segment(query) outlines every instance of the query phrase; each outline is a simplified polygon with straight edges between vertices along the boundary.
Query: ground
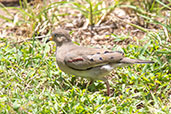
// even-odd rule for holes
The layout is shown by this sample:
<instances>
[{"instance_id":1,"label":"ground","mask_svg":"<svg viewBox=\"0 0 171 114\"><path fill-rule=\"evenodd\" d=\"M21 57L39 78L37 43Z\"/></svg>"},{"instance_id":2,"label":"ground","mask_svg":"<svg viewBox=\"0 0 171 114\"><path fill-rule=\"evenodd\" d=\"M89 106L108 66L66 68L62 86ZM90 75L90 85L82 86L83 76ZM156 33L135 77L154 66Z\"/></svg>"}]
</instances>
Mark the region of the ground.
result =
<instances>
[{"instance_id":1,"label":"ground","mask_svg":"<svg viewBox=\"0 0 171 114\"><path fill-rule=\"evenodd\" d=\"M171 12L169 0L138 0L106 0L102 1L96 0L76 0L72 1L52 0L45 1L37 0L33 0L29 2L22 2L20 4L6 0L5 6L1 5L0 12L0 83L0 112L3 113L102 113L151 113L167 113L171 112L171 52ZM104 48L114 50L118 50L124 52L126 57L150 60L155 62L154 64L144 65L135 65L116 69L107 77L111 86L112 96L105 96L106 88L103 82L97 81L89 86L85 85L89 82L85 79L76 78L62 72L56 65L55 58L55 46L53 42L45 42L46 37L35 41L34 39L40 37L48 35L55 29L59 27L70 31L71 38L75 44L89 47Z\"/></svg>"}]
</instances>

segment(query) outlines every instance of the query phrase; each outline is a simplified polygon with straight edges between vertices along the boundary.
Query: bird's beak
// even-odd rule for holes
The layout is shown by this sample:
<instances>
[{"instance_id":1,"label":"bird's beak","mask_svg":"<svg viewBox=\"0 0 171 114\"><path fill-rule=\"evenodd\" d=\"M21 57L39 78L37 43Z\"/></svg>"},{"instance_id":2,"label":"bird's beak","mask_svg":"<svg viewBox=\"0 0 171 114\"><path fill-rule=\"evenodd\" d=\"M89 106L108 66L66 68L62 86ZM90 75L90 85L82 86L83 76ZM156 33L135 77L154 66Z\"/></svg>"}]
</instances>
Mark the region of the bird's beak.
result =
<instances>
[{"instance_id":1,"label":"bird's beak","mask_svg":"<svg viewBox=\"0 0 171 114\"><path fill-rule=\"evenodd\" d=\"M47 39L46 43L48 43L48 42L53 40L52 36L48 39Z\"/></svg>"}]
</instances>

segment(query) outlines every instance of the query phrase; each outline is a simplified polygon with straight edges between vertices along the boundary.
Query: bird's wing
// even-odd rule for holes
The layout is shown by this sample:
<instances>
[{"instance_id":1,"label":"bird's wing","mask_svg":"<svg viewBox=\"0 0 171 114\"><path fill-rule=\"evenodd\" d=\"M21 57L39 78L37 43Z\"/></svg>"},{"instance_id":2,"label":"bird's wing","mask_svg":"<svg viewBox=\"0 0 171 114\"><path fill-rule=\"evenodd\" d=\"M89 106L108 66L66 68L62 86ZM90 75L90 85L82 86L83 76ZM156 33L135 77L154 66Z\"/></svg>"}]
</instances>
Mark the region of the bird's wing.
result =
<instances>
[{"instance_id":1,"label":"bird's wing","mask_svg":"<svg viewBox=\"0 0 171 114\"><path fill-rule=\"evenodd\" d=\"M69 52L68 52L64 58L64 61L67 66L74 69L81 70L86 70L91 68L100 66L110 63L117 63L121 61L119 60L122 60L124 56L125 55L121 52L117 51L113 51L100 49L87 48L81 49L83 48L78 48L73 50Z\"/></svg>"}]
</instances>

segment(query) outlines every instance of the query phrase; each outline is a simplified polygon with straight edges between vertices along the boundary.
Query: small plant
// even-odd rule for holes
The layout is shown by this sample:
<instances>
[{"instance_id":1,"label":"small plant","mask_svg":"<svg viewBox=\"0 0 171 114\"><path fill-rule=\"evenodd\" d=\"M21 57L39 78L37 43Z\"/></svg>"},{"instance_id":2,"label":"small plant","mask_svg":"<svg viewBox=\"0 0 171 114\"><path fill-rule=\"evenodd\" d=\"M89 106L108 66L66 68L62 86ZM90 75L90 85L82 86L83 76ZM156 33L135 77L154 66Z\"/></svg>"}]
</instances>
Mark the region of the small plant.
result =
<instances>
[{"instance_id":1,"label":"small plant","mask_svg":"<svg viewBox=\"0 0 171 114\"><path fill-rule=\"evenodd\" d=\"M112 2L112 5L110 6L105 6L104 8L105 2L106 1L98 0L82 0L80 1L72 2L72 5L74 5L70 8L73 8L79 11L89 20L89 24L92 26L93 26L99 22L103 15L104 15L114 9L119 3L118 1Z\"/></svg>"},{"instance_id":2,"label":"small plant","mask_svg":"<svg viewBox=\"0 0 171 114\"><path fill-rule=\"evenodd\" d=\"M21 7L6 7L1 4L0 3L0 8L9 15L8 16L0 15L0 18L6 21L12 23L14 27L20 28L22 25L23 29L25 26L29 32L30 31L29 37L36 35L38 35L44 32L46 32L47 33L49 29L53 28L54 24L58 21L59 21L58 16L62 15L55 11L59 10L58 9L58 6L62 7L63 5L67 3L68 2L63 1L61 2L57 2L49 4L42 3L31 5L26 1L28 0L19 0L20 6ZM11 9L16 10L16 14L14 15L9 12L8 9Z\"/></svg>"},{"instance_id":3,"label":"small plant","mask_svg":"<svg viewBox=\"0 0 171 114\"><path fill-rule=\"evenodd\" d=\"M156 18L162 18L166 20L169 20L170 18L170 12L168 11L167 10L171 10L170 5L171 7L171 4L169 4L169 0L164 1L160 0L139 0L137 1L133 0L129 3L132 5L123 5L120 7L126 7L132 9L134 10L132 11L135 11L139 20L139 24L144 27L147 28L149 27L149 24L156 24L154 25L158 24L163 26L164 24L159 21L156 20ZM169 26L171 25L165 27L170 31L171 30ZM165 11L166 9L166 14L164 16L164 9ZM143 18L145 20L141 21L141 19L139 18ZM143 24L141 24L142 21Z\"/></svg>"}]
</instances>

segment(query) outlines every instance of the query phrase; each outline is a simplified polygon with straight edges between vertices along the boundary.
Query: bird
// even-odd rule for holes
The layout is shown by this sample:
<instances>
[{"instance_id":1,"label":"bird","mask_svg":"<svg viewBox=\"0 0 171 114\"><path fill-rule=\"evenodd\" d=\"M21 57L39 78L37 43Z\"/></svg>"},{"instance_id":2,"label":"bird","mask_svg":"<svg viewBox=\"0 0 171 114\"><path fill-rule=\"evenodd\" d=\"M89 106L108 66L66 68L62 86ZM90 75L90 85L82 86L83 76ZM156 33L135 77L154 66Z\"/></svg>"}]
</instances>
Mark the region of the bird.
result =
<instances>
[{"instance_id":1,"label":"bird","mask_svg":"<svg viewBox=\"0 0 171 114\"><path fill-rule=\"evenodd\" d=\"M127 57L125 57L123 52L119 51L115 51L106 49L93 48L80 46L73 43L70 36L69 31L66 30L61 28L59 28L52 31L51 36L47 41L54 41L56 44L56 62L60 70L61 70L67 74L75 75L76 77L80 77L85 78L93 82L93 81L98 80L103 80L106 85L107 91L107 95L110 96L110 86L108 81L106 77L108 74L116 68L134 64L141 64L154 63L154 62L149 60L131 59Z\"/></svg>"}]
</instances>

